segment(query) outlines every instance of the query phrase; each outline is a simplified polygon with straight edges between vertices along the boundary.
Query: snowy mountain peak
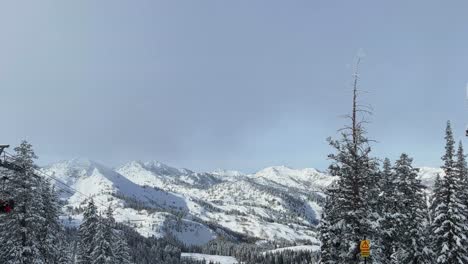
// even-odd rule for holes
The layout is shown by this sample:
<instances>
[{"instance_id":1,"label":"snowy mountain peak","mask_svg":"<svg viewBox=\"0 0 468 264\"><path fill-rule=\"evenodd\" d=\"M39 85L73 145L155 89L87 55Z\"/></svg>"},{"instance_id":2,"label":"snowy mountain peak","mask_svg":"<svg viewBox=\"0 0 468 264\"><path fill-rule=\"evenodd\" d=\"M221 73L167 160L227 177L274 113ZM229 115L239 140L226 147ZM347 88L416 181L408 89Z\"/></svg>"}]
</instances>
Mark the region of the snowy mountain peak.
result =
<instances>
[{"instance_id":1,"label":"snowy mountain peak","mask_svg":"<svg viewBox=\"0 0 468 264\"><path fill-rule=\"evenodd\" d=\"M190 186L192 187L205 188L212 184L218 183L219 181L215 176L209 173L196 173L188 169L180 169L172 167L157 161L142 162L138 161L132 161L116 169L117 172L123 175L132 181L140 185L145 185L153 187L157 187L163 189L167 189L175 191L181 187Z\"/></svg>"},{"instance_id":2,"label":"snowy mountain peak","mask_svg":"<svg viewBox=\"0 0 468 264\"><path fill-rule=\"evenodd\" d=\"M322 189L326 187L337 178L324 173L318 171L318 170L311 168L299 169L295 169L285 166L272 166L264 169L254 174L255 177L265 179L263 180L274 182L274 183L288 187L300 188L304 188L304 186L308 186L317 189Z\"/></svg>"},{"instance_id":3,"label":"snowy mountain peak","mask_svg":"<svg viewBox=\"0 0 468 264\"><path fill-rule=\"evenodd\" d=\"M143 162L143 165L148 168L157 169L171 169L173 168L159 161L153 160L151 161L149 161Z\"/></svg>"},{"instance_id":4,"label":"snowy mountain peak","mask_svg":"<svg viewBox=\"0 0 468 264\"><path fill-rule=\"evenodd\" d=\"M194 173L193 172L187 169L180 169L173 167L167 165L159 161L152 160L154 161L132 161L125 164L118 168L117 170L125 169L129 169L134 168L132 169L146 170L156 175L161 176L177 176Z\"/></svg>"},{"instance_id":5,"label":"snowy mountain peak","mask_svg":"<svg viewBox=\"0 0 468 264\"><path fill-rule=\"evenodd\" d=\"M112 170L97 162L89 159L83 158L76 158L69 160L65 160L55 163L49 165L43 168L43 171L46 170L50 173L54 174L56 177L63 178L63 175L67 175L72 178L76 178L85 176L89 176L93 174L94 170L97 170L105 172L111 172Z\"/></svg>"}]
</instances>

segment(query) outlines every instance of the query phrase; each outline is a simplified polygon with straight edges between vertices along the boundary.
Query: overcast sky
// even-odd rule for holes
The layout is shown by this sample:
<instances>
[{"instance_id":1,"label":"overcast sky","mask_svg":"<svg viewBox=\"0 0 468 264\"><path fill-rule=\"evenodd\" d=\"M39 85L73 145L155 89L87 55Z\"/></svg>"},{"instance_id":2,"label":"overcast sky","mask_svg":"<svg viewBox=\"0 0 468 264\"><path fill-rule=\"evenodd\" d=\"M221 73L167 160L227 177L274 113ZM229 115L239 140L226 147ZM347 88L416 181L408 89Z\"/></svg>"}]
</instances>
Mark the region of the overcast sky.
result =
<instances>
[{"instance_id":1,"label":"overcast sky","mask_svg":"<svg viewBox=\"0 0 468 264\"><path fill-rule=\"evenodd\" d=\"M403 150L414 157L417 165L439 166L446 120L451 119L458 139L462 139L468 116L465 88L468 78L468 1L250 1L189 0L185 1L127 1L2 1L0 8L0 142L16 145L24 138L34 144L41 164L77 157L86 157L113 166L132 160L158 160L172 165L201 171L222 168L251 172L267 166L280 165L325 169L329 163L325 156L333 150L325 143L328 136L337 136L337 130L347 122L338 116L350 111L352 62L360 48L366 53L361 70L361 88L370 92L360 99L375 108L368 134L379 143L374 144L375 156L395 159Z\"/></svg>"}]
</instances>

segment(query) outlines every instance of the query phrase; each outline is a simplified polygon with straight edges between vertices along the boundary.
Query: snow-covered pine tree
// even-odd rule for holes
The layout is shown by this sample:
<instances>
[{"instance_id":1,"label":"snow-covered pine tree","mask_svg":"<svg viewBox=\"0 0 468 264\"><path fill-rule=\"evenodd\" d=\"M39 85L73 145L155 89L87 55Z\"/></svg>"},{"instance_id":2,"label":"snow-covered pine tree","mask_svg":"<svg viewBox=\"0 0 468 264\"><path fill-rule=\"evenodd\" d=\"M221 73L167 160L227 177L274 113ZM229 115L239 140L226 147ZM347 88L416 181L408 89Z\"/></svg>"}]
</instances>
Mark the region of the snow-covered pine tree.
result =
<instances>
[{"instance_id":1,"label":"snow-covered pine tree","mask_svg":"<svg viewBox=\"0 0 468 264\"><path fill-rule=\"evenodd\" d=\"M115 259L115 263L118 264L131 264L131 257L129 253L129 248L127 243L123 235L124 234L117 234L120 238L121 239L117 239L115 245L114 243Z\"/></svg>"},{"instance_id":2,"label":"snow-covered pine tree","mask_svg":"<svg viewBox=\"0 0 468 264\"><path fill-rule=\"evenodd\" d=\"M390 260L395 248L396 233L396 229L397 225L395 223L397 215L398 204L397 199L397 192L396 183L397 185L396 175L393 171L391 161L387 158L385 158L383 164L383 170L381 171L382 193L379 197L379 202L382 207L382 212L381 210L382 218L381 231L382 237L382 247L384 261L385 259L387 264L389 259Z\"/></svg>"},{"instance_id":3,"label":"snow-covered pine tree","mask_svg":"<svg viewBox=\"0 0 468 264\"><path fill-rule=\"evenodd\" d=\"M353 96L353 106L352 113L349 117L351 120L351 125L344 128L341 140L329 140L330 145L335 148L336 153L328 156L333 161L330 167L330 171L335 175L339 177L336 184L336 189L329 191L330 199L332 199L335 213L328 219L330 228L339 234L339 238L328 244L331 244L336 253L337 263L356 263L360 262L359 245L361 239L372 239L372 254L371 263L381 263L381 254L379 254L380 242L379 228L380 218L373 205L368 202L378 200L374 195L378 193L376 179L378 171L378 161L370 156L371 149L363 125L363 121L358 120L358 113L363 111L359 107L357 102L358 88L358 73L357 69L354 75Z\"/></svg>"},{"instance_id":4,"label":"snow-covered pine tree","mask_svg":"<svg viewBox=\"0 0 468 264\"><path fill-rule=\"evenodd\" d=\"M44 219L41 227L38 233L38 239L40 242L40 251L44 258L46 263L64 263L64 256L68 255L64 251L65 248L63 235L63 228L59 220L60 206L58 202L58 198L54 190L51 186L49 180L43 180L39 186L42 198L42 204L41 213Z\"/></svg>"},{"instance_id":5,"label":"snow-covered pine tree","mask_svg":"<svg viewBox=\"0 0 468 264\"><path fill-rule=\"evenodd\" d=\"M113 264L131 264L131 258L129 252L129 248L125 238L123 234L120 230L116 230L115 220L113 216L113 211L111 206L109 206L106 212L106 217L105 221L107 226L111 228L111 236L110 241L112 249L113 255Z\"/></svg>"},{"instance_id":6,"label":"snow-covered pine tree","mask_svg":"<svg viewBox=\"0 0 468 264\"><path fill-rule=\"evenodd\" d=\"M377 163L376 159L374 159L375 164L370 165L374 167L370 170L369 169L369 174L366 187L368 191L365 194L369 208L369 214L367 219L367 224L372 227L370 228L371 235L370 239L372 239L372 263L385 263L383 243L383 230L382 226L384 218L383 215L383 204L380 203L379 198L383 195L382 184L383 186L382 178L382 174Z\"/></svg>"},{"instance_id":7,"label":"snow-covered pine tree","mask_svg":"<svg viewBox=\"0 0 468 264\"><path fill-rule=\"evenodd\" d=\"M99 226L99 219L97 213L97 209L95 205L93 200L90 200L83 214L83 220L79 228L79 238L77 258L77 264L92 264L93 258L92 254L96 246L96 241L95 237L97 233Z\"/></svg>"},{"instance_id":8,"label":"snow-covered pine tree","mask_svg":"<svg viewBox=\"0 0 468 264\"><path fill-rule=\"evenodd\" d=\"M397 183L396 188L397 207L394 219L395 231L395 244L397 252L396 256L400 263L409 263L420 264L431 263L432 257L428 244L429 239L426 237L427 233L428 220L426 199L424 193L425 188L417 177L418 169L412 167L412 159L404 152L396 162L394 169Z\"/></svg>"},{"instance_id":9,"label":"snow-covered pine tree","mask_svg":"<svg viewBox=\"0 0 468 264\"><path fill-rule=\"evenodd\" d=\"M107 223L110 227L115 228L115 219L113 215L113 211L114 212L111 206L112 205L109 205L105 213L106 214L106 218L105 219Z\"/></svg>"},{"instance_id":10,"label":"snow-covered pine tree","mask_svg":"<svg viewBox=\"0 0 468 264\"><path fill-rule=\"evenodd\" d=\"M468 237L468 169L466 159L466 155L464 154L464 150L462 142L460 140L457 152L457 158L455 167L456 173L458 176L461 185L462 195L461 200L462 198L462 203L465 207L464 209L465 221L466 219L465 228L465 236Z\"/></svg>"},{"instance_id":11,"label":"snow-covered pine tree","mask_svg":"<svg viewBox=\"0 0 468 264\"><path fill-rule=\"evenodd\" d=\"M438 186L434 190L434 196L433 201L436 203L433 205L432 228L432 234L433 248L436 258L436 263L441 264L457 264L468 263L468 259L466 247L467 243L467 239L465 235L465 230L466 218L464 214L465 210L465 206L463 203L463 193L461 180L457 173L455 157L455 143L450 123L448 121L446 131L446 146L445 148L446 152L442 159L444 162L443 168L445 173L445 177L439 179Z\"/></svg>"},{"instance_id":12,"label":"snow-covered pine tree","mask_svg":"<svg viewBox=\"0 0 468 264\"><path fill-rule=\"evenodd\" d=\"M97 232L94 238L93 243L95 246L91 255L92 257L92 264L115 264L114 258L114 254L112 250L112 245L111 241L112 237L112 228L106 223L106 219L102 219L100 216L97 227Z\"/></svg>"},{"instance_id":13,"label":"snow-covered pine tree","mask_svg":"<svg viewBox=\"0 0 468 264\"><path fill-rule=\"evenodd\" d=\"M333 264L337 263L335 256L334 248L332 244L336 239L332 230L330 224L329 220L331 219L332 209L332 202L329 196L326 200L325 205L323 209L321 220L319 227L320 234L321 248L321 253L320 264Z\"/></svg>"},{"instance_id":14,"label":"snow-covered pine tree","mask_svg":"<svg viewBox=\"0 0 468 264\"><path fill-rule=\"evenodd\" d=\"M41 214L42 204L42 198L39 191L40 179L34 176L35 165L33 161L37 158L30 143L23 141L19 146L14 149L15 153L14 157L15 163L23 168L22 171L8 172L9 181L6 190L12 197L15 201L15 209L12 213L3 216L1 223L1 227L0 260L1 263L18 264L28 263L29 264L41 264L45 262L40 250L40 242L38 238L38 231L44 223L44 219Z\"/></svg>"},{"instance_id":15,"label":"snow-covered pine tree","mask_svg":"<svg viewBox=\"0 0 468 264\"><path fill-rule=\"evenodd\" d=\"M102 226L104 229L104 234L105 240L111 245L112 257L114 254L112 248L113 248L113 244L115 240L120 239L116 236L115 229L115 220L113 216L113 211L110 205L106 211L106 218L100 218L101 222L102 222Z\"/></svg>"}]
</instances>

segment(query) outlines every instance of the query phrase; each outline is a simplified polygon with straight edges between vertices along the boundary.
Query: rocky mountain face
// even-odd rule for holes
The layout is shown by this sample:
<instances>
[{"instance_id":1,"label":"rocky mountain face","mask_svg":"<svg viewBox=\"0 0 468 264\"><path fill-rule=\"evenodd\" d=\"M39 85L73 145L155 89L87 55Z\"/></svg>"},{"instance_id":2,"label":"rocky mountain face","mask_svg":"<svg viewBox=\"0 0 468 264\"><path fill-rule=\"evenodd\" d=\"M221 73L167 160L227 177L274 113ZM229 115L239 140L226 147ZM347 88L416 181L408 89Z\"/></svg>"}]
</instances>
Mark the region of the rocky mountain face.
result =
<instances>
[{"instance_id":1,"label":"rocky mountain face","mask_svg":"<svg viewBox=\"0 0 468 264\"><path fill-rule=\"evenodd\" d=\"M317 244L316 226L319 220L324 197L323 190L337 178L313 169L294 169L283 166L270 167L253 174L246 174L236 171L195 172L188 169L178 169L156 161L145 162L133 161L113 169L89 160L76 159L56 163L41 169L43 173L58 179L53 181L64 202L63 211L63 222L68 225L76 225L80 224L82 210L88 199L93 198L99 209L103 211L109 206L113 207L116 220L132 226L143 236L172 236L189 245L203 244L217 237L222 236L235 241L277 240L282 239L290 241L307 240ZM431 186L439 169L422 168L420 174L423 183Z\"/></svg>"}]
</instances>

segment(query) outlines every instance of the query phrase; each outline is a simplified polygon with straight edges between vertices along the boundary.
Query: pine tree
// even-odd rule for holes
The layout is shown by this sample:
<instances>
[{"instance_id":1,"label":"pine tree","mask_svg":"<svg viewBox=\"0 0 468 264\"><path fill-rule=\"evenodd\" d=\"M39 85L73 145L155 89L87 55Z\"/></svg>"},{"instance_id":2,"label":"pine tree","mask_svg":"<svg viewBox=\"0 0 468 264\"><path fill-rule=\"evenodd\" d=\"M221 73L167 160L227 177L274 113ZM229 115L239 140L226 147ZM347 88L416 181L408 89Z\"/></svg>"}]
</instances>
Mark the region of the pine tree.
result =
<instances>
[{"instance_id":1,"label":"pine tree","mask_svg":"<svg viewBox=\"0 0 468 264\"><path fill-rule=\"evenodd\" d=\"M42 198L39 191L40 179L34 176L34 171L35 167L34 161L37 157L32 149L32 145L25 141L15 148L15 154L14 159L16 164L22 168L22 170L8 173L10 178L7 192L10 193L15 201L15 210L2 218L1 229L2 242L0 246L0 257L1 263L21 264L26 263L37 264L46 262L40 251L40 242L38 238L38 233L45 220L41 214L42 204Z\"/></svg>"},{"instance_id":2,"label":"pine tree","mask_svg":"<svg viewBox=\"0 0 468 264\"><path fill-rule=\"evenodd\" d=\"M130 258L131 259L127 242L121 231L116 230L116 226L112 208L109 206L106 212L106 224L110 229L107 231L111 233L106 236L111 236L109 241L111 245L112 249L113 257L113 263L118 264L131 264Z\"/></svg>"},{"instance_id":3,"label":"pine tree","mask_svg":"<svg viewBox=\"0 0 468 264\"><path fill-rule=\"evenodd\" d=\"M93 200L90 200L83 214L83 220L79 228L79 241L77 259L77 264L92 264L93 258L93 252L97 246L95 237L97 234L99 227L99 221L96 207L94 204ZM101 232L103 234L102 229Z\"/></svg>"},{"instance_id":4,"label":"pine tree","mask_svg":"<svg viewBox=\"0 0 468 264\"><path fill-rule=\"evenodd\" d=\"M106 212L106 218L101 218L102 226L104 229L104 237L107 242L110 243L112 249L112 244L115 240L119 239L118 238L115 233L115 220L113 216L113 211L111 207L112 206L109 206Z\"/></svg>"},{"instance_id":5,"label":"pine tree","mask_svg":"<svg viewBox=\"0 0 468 264\"><path fill-rule=\"evenodd\" d=\"M461 196L462 204L466 207L462 208L464 209L463 215L464 213L465 219L465 236L468 237L468 170L467 166L466 157L464 153L463 145L461 141L460 140L459 145L457 152L457 158L455 166L455 173L457 176L461 186Z\"/></svg>"},{"instance_id":6,"label":"pine tree","mask_svg":"<svg viewBox=\"0 0 468 264\"><path fill-rule=\"evenodd\" d=\"M58 202L58 198L54 190L52 189L49 181L45 180L40 183L40 188L42 199L42 205L41 212L44 219L40 230L38 234L38 238L40 242L40 250L46 261L46 263L61 263L64 255L64 249L63 228L59 220L60 206Z\"/></svg>"},{"instance_id":7,"label":"pine tree","mask_svg":"<svg viewBox=\"0 0 468 264\"><path fill-rule=\"evenodd\" d=\"M358 113L362 111L357 104L357 92L358 75L357 70L354 76L353 99L353 108L351 116L351 126L344 128L341 140L329 140L330 145L335 148L336 153L328 156L333 162L330 167L330 171L339 178L336 184L336 189L329 191L329 197L333 200L334 214L330 216L329 223L330 228L340 236L330 242L336 253L337 263L357 263L360 261L359 246L360 239L370 239L373 241L371 262L379 264L381 260L379 227L381 220L374 204L368 201L374 201L379 198L374 196L379 193L379 187L376 181L378 173L378 164L375 158L370 157L371 149L363 125L364 122L358 120Z\"/></svg>"},{"instance_id":8,"label":"pine tree","mask_svg":"<svg viewBox=\"0 0 468 264\"><path fill-rule=\"evenodd\" d=\"M103 219L100 216L97 227L97 232L94 238L94 242L93 243L95 246L91 255L93 259L92 264L111 264L115 263L113 250L112 249L112 241L113 237L112 232L112 228L107 223L107 219Z\"/></svg>"},{"instance_id":9,"label":"pine tree","mask_svg":"<svg viewBox=\"0 0 468 264\"><path fill-rule=\"evenodd\" d=\"M333 233L330 223L331 216L332 212L332 202L330 198L326 198L325 205L323 209L321 220L319 227L320 234L321 248L321 255L320 264L335 264L336 260L334 252L333 242L336 238Z\"/></svg>"},{"instance_id":10,"label":"pine tree","mask_svg":"<svg viewBox=\"0 0 468 264\"><path fill-rule=\"evenodd\" d=\"M445 155L441 158L444 162L443 168L445 173L445 177L440 179L434 191L434 197L433 214L432 218L433 248L436 258L436 262L440 264L455 264L468 263L468 258L466 248L467 243L465 233L466 218L464 214L465 210L465 206L463 203L463 194L462 183L457 173L455 158L455 144L451 128L450 121L447 124L445 140L446 139Z\"/></svg>"},{"instance_id":11,"label":"pine tree","mask_svg":"<svg viewBox=\"0 0 468 264\"><path fill-rule=\"evenodd\" d=\"M58 218L60 209L58 199L49 182L35 174L36 167L34 161L37 157L32 149L32 145L24 140L15 150L16 153L13 159L16 166L16 170L2 170L1 174L6 177L5 179L3 192L7 193L15 202L15 208L11 213L1 216L0 229L0 263L46 263L50 264L65 263L66 256L64 249L63 231Z\"/></svg>"},{"instance_id":12,"label":"pine tree","mask_svg":"<svg viewBox=\"0 0 468 264\"><path fill-rule=\"evenodd\" d=\"M432 257L427 246L428 243L427 232L426 233L428 222L427 207L424 192L424 188L417 176L418 169L413 168L412 164L412 160L408 155L403 153L396 162L394 170L396 175L397 185L396 183L397 212L394 221L396 228L395 237L397 254L398 258L401 263L411 263L415 264L424 263L430 263Z\"/></svg>"},{"instance_id":13,"label":"pine tree","mask_svg":"<svg viewBox=\"0 0 468 264\"><path fill-rule=\"evenodd\" d=\"M118 264L127 264L131 263L130 260L129 249L124 237L119 230L116 230L116 225L115 220L113 216L113 211L111 206L109 206L106 212L106 218L105 220L107 231L106 237L111 245L113 257L113 263Z\"/></svg>"},{"instance_id":14,"label":"pine tree","mask_svg":"<svg viewBox=\"0 0 468 264\"><path fill-rule=\"evenodd\" d=\"M130 251L127 243L125 239L122 234L116 234L118 235L120 239L116 240L116 242L114 246L115 247L114 252L115 250L115 263L118 264L131 264L131 258L129 252Z\"/></svg>"},{"instance_id":15,"label":"pine tree","mask_svg":"<svg viewBox=\"0 0 468 264\"><path fill-rule=\"evenodd\" d=\"M381 227L382 231L382 243L383 257L386 263L388 263L394 253L395 243L397 237L396 232L396 227L398 226L396 223L398 205L397 196L397 190L396 186L397 182L396 175L392 169L392 165L389 159L385 158L383 164L383 169L381 173L382 185L382 194L379 198L379 202L383 208L381 213L383 218Z\"/></svg>"}]
</instances>

